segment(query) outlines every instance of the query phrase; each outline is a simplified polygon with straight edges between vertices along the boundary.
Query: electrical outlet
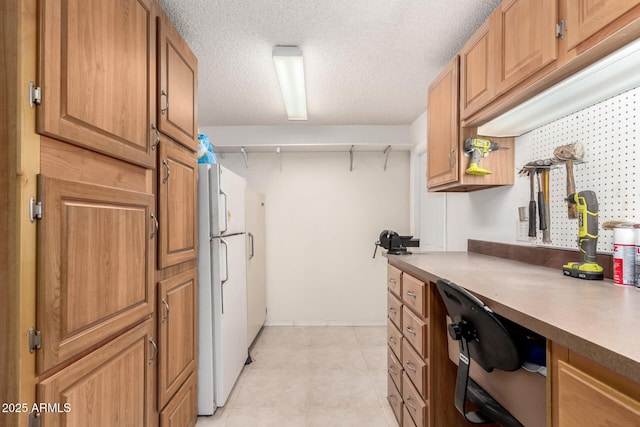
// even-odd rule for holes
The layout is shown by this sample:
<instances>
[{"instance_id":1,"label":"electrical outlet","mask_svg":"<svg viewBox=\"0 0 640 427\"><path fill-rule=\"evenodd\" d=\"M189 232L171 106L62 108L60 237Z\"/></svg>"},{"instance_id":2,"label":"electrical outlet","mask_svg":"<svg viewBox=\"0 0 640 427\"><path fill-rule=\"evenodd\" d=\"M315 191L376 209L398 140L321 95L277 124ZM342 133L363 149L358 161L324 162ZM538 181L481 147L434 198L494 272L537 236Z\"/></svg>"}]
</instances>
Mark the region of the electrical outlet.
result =
<instances>
[{"instance_id":1,"label":"electrical outlet","mask_svg":"<svg viewBox=\"0 0 640 427\"><path fill-rule=\"evenodd\" d=\"M528 235L528 221L521 221L517 219L516 222L516 240L518 241L525 242L529 242L530 240L529 236Z\"/></svg>"}]
</instances>

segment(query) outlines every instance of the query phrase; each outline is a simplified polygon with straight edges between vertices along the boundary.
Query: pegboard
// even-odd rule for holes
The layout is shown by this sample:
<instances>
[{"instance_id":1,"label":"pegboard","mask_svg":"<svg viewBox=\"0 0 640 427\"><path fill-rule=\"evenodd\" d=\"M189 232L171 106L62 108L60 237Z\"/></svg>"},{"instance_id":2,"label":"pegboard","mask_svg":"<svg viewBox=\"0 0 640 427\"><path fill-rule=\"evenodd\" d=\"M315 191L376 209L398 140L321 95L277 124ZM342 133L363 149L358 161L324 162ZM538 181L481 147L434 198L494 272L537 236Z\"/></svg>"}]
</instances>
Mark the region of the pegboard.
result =
<instances>
[{"instance_id":1,"label":"pegboard","mask_svg":"<svg viewBox=\"0 0 640 427\"><path fill-rule=\"evenodd\" d=\"M603 221L623 219L640 222L640 184L639 180L640 152L640 88L636 88L537 129L521 137L528 147L531 154L530 160L552 158L555 147L579 141L585 146L584 163L574 165L574 171L576 191L593 190L596 194L599 207L599 228L598 252L613 252L613 230L602 230ZM542 244L542 232L538 232L537 244L547 246L576 249L578 219L568 219L566 203L566 168L563 166L550 170L551 244Z\"/></svg>"}]
</instances>

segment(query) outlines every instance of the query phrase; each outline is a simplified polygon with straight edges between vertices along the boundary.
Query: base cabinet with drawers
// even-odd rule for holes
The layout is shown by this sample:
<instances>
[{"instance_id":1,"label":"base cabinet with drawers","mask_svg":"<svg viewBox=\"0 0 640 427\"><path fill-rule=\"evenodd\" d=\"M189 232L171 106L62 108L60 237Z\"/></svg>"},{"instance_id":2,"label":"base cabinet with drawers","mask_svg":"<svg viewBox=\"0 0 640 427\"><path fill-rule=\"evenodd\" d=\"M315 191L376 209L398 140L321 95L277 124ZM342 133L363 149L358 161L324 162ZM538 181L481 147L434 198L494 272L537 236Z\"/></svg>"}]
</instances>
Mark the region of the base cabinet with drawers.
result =
<instances>
[{"instance_id":1,"label":"base cabinet with drawers","mask_svg":"<svg viewBox=\"0 0 640 427\"><path fill-rule=\"evenodd\" d=\"M438 294L435 284L430 282L426 283L390 264L387 275L388 292L387 323L388 338L388 394L387 399L399 425L403 427L417 427L432 426L449 427L468 426L467 422L457 411L454 406L454 396L456 376L456 366L448 360L446 324L446 310Z\"/></svg>"}]
</instances>

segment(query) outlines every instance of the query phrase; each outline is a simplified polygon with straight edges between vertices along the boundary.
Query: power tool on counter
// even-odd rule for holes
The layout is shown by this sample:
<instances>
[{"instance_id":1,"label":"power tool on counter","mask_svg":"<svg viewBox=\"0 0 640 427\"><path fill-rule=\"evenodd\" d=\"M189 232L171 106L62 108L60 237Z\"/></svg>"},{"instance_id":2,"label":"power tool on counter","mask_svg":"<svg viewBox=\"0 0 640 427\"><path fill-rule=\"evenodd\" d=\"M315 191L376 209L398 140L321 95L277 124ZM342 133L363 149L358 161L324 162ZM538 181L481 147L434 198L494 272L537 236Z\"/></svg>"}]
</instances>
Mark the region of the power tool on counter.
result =
<instances>
[{"instance_id":1,"label":"power tool on counter","mask_svg":"<svg viewBox=\"0 0 640 427\"><path fill-rule=\"evenodd\" d=\"M467 138L465 141L465 150L464 152L465 156L471 156L470 165L466 170L466 174L479 175L487 175L492 173L491 171L479 167L480 160L484 157L488 156L489 152L501 149L501 147L498 143L482 138Z\"/></svg>"},{"instance_id":2,"label":"power tool on counter","mask_svg":"<svg viewBox=\"0 0 640 427\"><path fill-rule=\"evenodd\" d=\"M589 280L602 280L604 276L602 267L596 263L596 250L598 235L598 205L595 193L587 189L586 191L578 192L572 194L567 197L567 201L571 204L577 205L578 217L578 243L580 251L583 256L582 262L569 262L563 266L563 271L564 275Z\"/></svg>"},{"instance_id":3,"label":"power tool on counter","mask_svg":"<svg viewBox=\"0 0 640 427\"><path fill-rule=\"evenodd\" d=\"M380 233L379 240L375 244L373 258L375 258L378 246L381 246L388 250L388 255L402 255L411 254L411 252L407 250L407 247L419 247L420 241L418 238L414 239L413 236L400 236L395 231L389 230L384 230Z\"/></svg>"}]
</instances>

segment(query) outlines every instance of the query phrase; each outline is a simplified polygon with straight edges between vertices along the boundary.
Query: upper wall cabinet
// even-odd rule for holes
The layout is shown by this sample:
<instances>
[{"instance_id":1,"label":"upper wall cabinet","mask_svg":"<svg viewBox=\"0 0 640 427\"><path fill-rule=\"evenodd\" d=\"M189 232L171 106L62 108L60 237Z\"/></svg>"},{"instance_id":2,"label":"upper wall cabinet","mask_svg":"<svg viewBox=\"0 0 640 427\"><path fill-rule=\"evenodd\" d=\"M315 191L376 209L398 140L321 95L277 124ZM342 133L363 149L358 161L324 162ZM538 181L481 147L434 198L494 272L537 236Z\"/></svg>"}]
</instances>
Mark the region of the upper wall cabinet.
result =
<instances>
[{"instance_id":1,"label":"upper wall cabinet","mask_svg":"<svg viewBox=\"0 0 640 427\"><path fill-rule=\"evenodd\" d=\"M492 100L494 93L495 57L493 53L494 45L493 39L494 35L488 19L476 32L460 51L460 108L462 117L467 117Z\"/></svg>"},{"instance_id":2,"label":"upper wall cabinet","mask_svg":"<svg viewBox=\"0 0 640 427\"><path fill-rule=\"evenodd\" d=\"M491 17L495 43L495 51L498 55L496 63L497 70L496 77L496 94L502 93L556 60L558 56L558 50L556 36L557 11L558 9L557 0L509 0L503 2L497 9Z\"/></svg>"},{"instance_id":3,"label":"upper wall cabinet","mask_svg":"<svg viewBox=\"0 0 640 427\"><path fill-rule=\"evenodd\" d=\"M502 114L640 37L640 0L504 0L485 23L461 50L461 120L463 126L479 126Z\"/></svg>"},{"instance_id":4,"label":"upper wall cabinet","mask_svg":"<svg viewBox=\"0 0 640 427\"><path fill-rule=\"evenodd\" d=\"M566 36L568 49L573 49L617 19L621 17L632 9L640 4L637 0L601 0L597 1L581 0L567 0L566 18L567 28Z\"/></svg>"},{"instance_id":5,"label":"upper wall cabinet","mask_svg":"<svg viewBox=\"0 0 640 427\"><path fill-rule=\"evenodd\" d=\"M427 183L429 188L455 181L458 176L459 161L457 161L459 128L459 59L457 55L433 82L428 91L427 126L428 138L427 143L428 147L427 166Z\"/></svg>"},{"instance_id":6,"label":"upper wall cabinet","mask_svg":"<svg viewBox=\"0 0 640 427\"><path fill-rule=\"evenodd\" d=\"M159 82L157 94L157 111L159 130L193 151L197 151L197 59L165 14L160 11L158 19L158 52Z\"/></svg>"},{"instance_id":7,"label":"upper wall cabinet","mask_svg":"<svg viewBox=\"0 0 640 427\"><path fill-rule=\"evenodd\" d=\"M40 32L39 83L42 89L42 99L38 114L38 132L149 168L156 167L151 147L155 137L150 124L156 96L150 89L155 86L155 23L151 0L92 1L76 0L51 0L40 2Z\"/></svg>"}]
</instances>

